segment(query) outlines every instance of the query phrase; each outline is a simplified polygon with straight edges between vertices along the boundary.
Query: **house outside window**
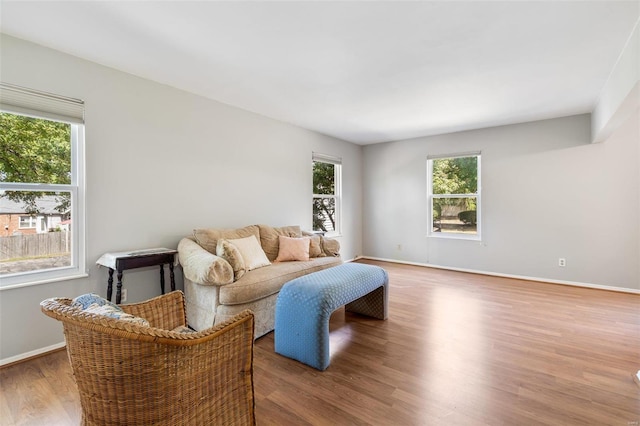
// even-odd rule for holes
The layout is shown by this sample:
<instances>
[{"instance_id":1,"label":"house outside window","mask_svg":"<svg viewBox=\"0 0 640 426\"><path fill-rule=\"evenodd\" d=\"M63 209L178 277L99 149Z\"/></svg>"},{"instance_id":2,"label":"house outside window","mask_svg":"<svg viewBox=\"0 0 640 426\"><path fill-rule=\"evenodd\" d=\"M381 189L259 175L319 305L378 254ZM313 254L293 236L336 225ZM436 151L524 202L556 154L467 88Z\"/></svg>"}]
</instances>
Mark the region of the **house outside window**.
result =
<instances>
[{"instance_id":1,"label":"house outside window","mask_svg":"<svg viewBox=\"0 0 640 426\"><path fill-rule=\"evenodd\" d=\"M481 156L479 152L444 156L429 156L427 160L427 168L429 215L429 232L427 236L451 238L480 240L481 236L481 172Z\"/></svg>"},{"instance_id":2,"label":"house outside window","mask_svg":"<svg viewBox=\"0 0 640 426\"><path fill-rule=\"evenodd\" d=\"M20 216L19 221L19 229L35 229L36 227L37 218L34 216Z\"/></svg>"},{"instance_id":3,"label":"house outside window","mask_svg":"<svg viewBox=\"0 0 640 426\"><path fill-rule=\"evenodd\" d=\"M341 158L331 156L317 153L313 153L312 159L313 181L313 207L312 230L333 236L341 234Z\"/></svg>"},{"instance_id":4,"label":"house outside window","mask_svg":"<svg viewBox=\"0 0 640 426\"><path fill-rule=\"evenodd\" d=\"M84 105L82 101L27 89L5 83L0 83L0 184L0 222L2 226L0 238L0 284L2 288L36 284L86 275L85 267L84 216ZM63 220L68 225L62 227Z\"/></svg>"}]
</instances>

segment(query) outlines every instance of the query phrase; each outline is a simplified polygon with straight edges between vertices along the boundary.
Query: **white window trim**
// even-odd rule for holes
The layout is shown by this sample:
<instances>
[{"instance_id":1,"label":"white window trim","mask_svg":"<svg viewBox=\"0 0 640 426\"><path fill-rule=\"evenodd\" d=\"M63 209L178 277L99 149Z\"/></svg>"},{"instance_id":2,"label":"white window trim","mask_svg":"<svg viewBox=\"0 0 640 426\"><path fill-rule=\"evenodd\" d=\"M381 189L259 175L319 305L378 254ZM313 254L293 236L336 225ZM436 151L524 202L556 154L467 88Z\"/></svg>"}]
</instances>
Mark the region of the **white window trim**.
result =
<instances>
[{"instance_id":1,"label":"white window trim","mask_svg":"<svg viewBox=\"0 0 640 426\"><path fill-rule=\"evenodd\" d=\"M313 194L312 199L324 198L335 199L335 230L333 231L327 232L326 237L338 237L342 235L342 195L341 197L342 189L342 158L331 156L324 154L313 152L312 155L312 162L320 162L334 164L334 184L335 190L333 195L329 194Z\"/></svg>"},{"instance_id":2,"label":"white window trim","mask_svg":"<svg viewBox=\"0 0 640 426\"><path fill-rule=\"evenodd\" d=\"M482 241L481 225L482 221L481 173L481 152L472 152L468 153L463 153L447 155L427 156L427 206L428 212L427 237L434 238L461 240ZM433 179L432 160L447 158L453 158L470 157L475 155L478 159L477 164L477 194L433 194ZM453 233L441 232L433 232L433 200L439 198L473 198L476 197L476 234Z\"/></svg>"},{"instance_id":3,"label":"white window trim","mask_svg":"<svg viewBox=\"0 0 640 426\"><path fill-rule=\"evenodd\" d=\"M36 229L37 223L37 218L36 216L22 215L19 218L18 229ZM24 217L29 218L29 225L31 226L22 226L22 218L26 218Z\"/></svg>"},{"instance_id":4,"label":"white window trim","mask_svg":"<svg viewBox=\"0 0 640 426\"><path fill-rule=\"evenodd\" d=\"M85 137L83 119L84 103L76 99L62 97L2 83L0 87L0 110L8 113L69 123L71 127L71 184L16 183L0 182L0 190L14 190L48 192L71 192L71 226L72 233L71 266L51 269L29 271L4 275L0 279L0 290L40 284L89 276L86 269L85 184Z\"/></svg>"}]
</instances>

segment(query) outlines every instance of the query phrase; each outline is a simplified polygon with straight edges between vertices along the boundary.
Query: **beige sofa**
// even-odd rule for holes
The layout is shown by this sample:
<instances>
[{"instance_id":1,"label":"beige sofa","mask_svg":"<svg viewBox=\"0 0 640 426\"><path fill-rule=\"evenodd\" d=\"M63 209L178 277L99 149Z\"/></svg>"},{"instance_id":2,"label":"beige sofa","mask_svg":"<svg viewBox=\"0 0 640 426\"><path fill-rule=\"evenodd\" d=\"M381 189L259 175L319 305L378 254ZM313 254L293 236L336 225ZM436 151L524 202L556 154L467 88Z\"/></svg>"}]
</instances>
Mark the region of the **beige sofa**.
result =
<instances>
[{"instance_id":1,"label":"beige sofa","mask_svg":"<svg viewBox=\"0 0 640 426\"><path fill-rule=\"evenodd\" d=\"M179 260L183 270L188 324L197 330L203 330L227 320L246 309L250 309L255 314L255 337L260 337L274 329L276 300L280 290L285 283L295 278L317 271L341 264L338 241L329 238L302 232L298 226L276 227L265 225L253 225L242 228L234 229L195 229L192 236L183 238L178 245ZM244 238L254 235L271 264L251 270L236 270L236 263L234 258L221 248L224 240ZM281 236L299 238L305 236L310 237L309 260L304 261L275 262L279 249L279 238Z\"/></svg>"}]
</instances>

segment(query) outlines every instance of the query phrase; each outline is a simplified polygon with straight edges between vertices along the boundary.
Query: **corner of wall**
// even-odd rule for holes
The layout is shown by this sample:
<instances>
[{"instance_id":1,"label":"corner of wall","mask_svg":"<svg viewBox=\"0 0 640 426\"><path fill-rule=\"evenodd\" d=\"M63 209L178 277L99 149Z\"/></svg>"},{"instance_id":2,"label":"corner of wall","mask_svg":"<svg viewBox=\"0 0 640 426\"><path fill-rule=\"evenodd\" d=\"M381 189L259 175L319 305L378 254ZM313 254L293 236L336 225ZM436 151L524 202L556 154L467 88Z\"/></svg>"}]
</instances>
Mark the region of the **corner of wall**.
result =
<instances>
[{"instance_id":1,"label":"corner of wall","mask_svg":"<svg viewBox=\"0 0 640 426\"><path fill-rule=\"evenodd\" d=\"M640 107L640 19L636 24L607 81L602 89L599 99L592 113L592 142L597 143L605 140Z\"/></svg>"}]
</instances>

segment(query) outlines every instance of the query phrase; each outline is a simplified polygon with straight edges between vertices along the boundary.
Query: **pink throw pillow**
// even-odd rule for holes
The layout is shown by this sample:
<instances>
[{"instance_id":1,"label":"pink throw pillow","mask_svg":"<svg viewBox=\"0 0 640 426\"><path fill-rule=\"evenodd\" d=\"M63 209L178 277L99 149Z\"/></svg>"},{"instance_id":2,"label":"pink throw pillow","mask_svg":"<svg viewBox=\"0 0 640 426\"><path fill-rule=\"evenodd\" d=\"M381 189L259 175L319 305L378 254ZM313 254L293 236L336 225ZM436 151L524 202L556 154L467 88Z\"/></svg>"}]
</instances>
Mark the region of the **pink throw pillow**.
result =
<instances>
[{"instance_id":1,"label":"pink throw pillow","mask_svg":"<svg viewBox=\"0 0 640 426\"><path fill-rule=\"evenodd\" d=\"M279 236L279 249L277 258L275 260L276 262L291 261L309 261L310 237L295 238L283 236Z\"/></svg>"}]
</instances>

